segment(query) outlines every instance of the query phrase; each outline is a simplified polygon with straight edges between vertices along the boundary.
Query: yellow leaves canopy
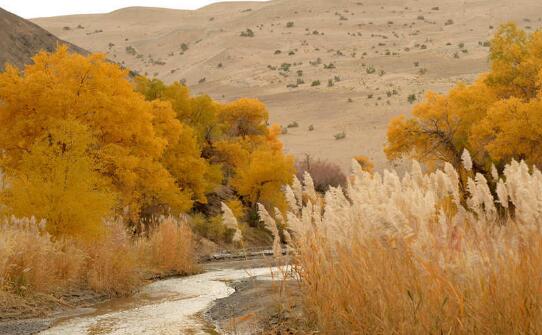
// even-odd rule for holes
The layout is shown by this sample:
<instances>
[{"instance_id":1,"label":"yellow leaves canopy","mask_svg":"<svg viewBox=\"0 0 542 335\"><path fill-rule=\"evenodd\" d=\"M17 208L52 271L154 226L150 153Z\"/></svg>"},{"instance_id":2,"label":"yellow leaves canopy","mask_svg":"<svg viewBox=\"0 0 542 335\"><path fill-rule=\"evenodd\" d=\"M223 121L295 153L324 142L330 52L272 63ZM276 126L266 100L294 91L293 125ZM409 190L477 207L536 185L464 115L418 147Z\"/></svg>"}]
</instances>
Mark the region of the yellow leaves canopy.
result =
<instances>
[{"instance_id":1,"label":"yellow leaves canopy","mask_svg":"<svg viewBox=\"0 0 542 335\"><path fill-rule=\"evenodd\" d=\"M224 124L226 134L232 137L244 137L252 135L260 135L267 132L267 124L269 116L267 109L263 103L258 100L243 98L226 105L220 110L219 115L220 121Z\"/></svg>"},{"instance_id":2,"label":"yellow leaves canopy","mask_svg":"<svg viewBox=\"0 0 542 335\"><path fill-rule=\"evenodd\" d=\"M490 72L487 79L487 83L497 94L501 98L516 97L527 100L535 97L539 92L541 85L540 71L542 67L542 32L538 31L529 36L514 24L509 23L500 27L491 43L490 59L492 63Z\"/></svg>"},{"instance_id":3,"label":"yellow leaves canopy","mask_svg":"<svg viewBox=\"0 0 542 335\"><path fill-rule=\"evenodd\" d=\"M513 159L524 160L531 164L535 164L539 166L542 164L542 117L541 113L542 109L542 101L538 98L532 100L528 102L524 102L517 98L511 98L506 100L500 101L492 106L486 118L478 124L476 129L473 132L472 141L481 144L492 159L501 162L508 162Z\"/></svg>"},{"instance_id":4,"label":"yellow leaves canopy","mask_svg":"<svg viewBox=\"0 0 542 335\"><path fill-rule=\"evenodd\" d=\"M91 238L100 235L103 216L128 212L131 221L162 214L187 212L197 203L200 207L208 202L208 195L220 189L229 188L229 201L237 204L239 216L245 212L236 196L243 200L242 204L253 206L258 200L280 208L284 202L281 189L293 174L293 160L282 153L278 128L268 128L268 113L264 104L255 99L242 99L226 104L220 104L207 96L191 97L188 88L178 83L166 85L159 81L137 78L133 84L128 79L128 72L106 61L103 55L95 54L87 57L69 53L65 46L52 53L41 52L33 58L34 64L27 66L23 73L10 66L0 76L0 123L6 131L0 132L0 169L6 173L10 187L2 192L2 200L10 213L22 216L36 216L47 219L49 231L56 235L68 234Z\"/></svg>"},{"instance_id":5,"label":"yellow leaves canopy","mask_svg":"<svg viewBox=\"0 0 542 335\"><path fill-rule=\"evenodd\" d=\"M281 190L283 186L291 183L294 173L294 163L293 158L270 150L261 149L255 151L250 154L249 160L240 166L232 182L233 186L241 196L246 197L251 204L261 203L271 208L276 207L282 210L286 210L286 202Z\"/></svg>"},{"instance_id":6,"label":"yellow leaves canopy","mask_svg":"<svg viewBox=\"0 0 542 335\"><path fill-rule=\"evenodd\" d=\"M66 47L60 47L56 53L41 52L33 58L34 64L26 66L23 74L13 67L8 67L5 73L0 74L0 124L11 131L0 131L0 146L3 150L1 167L7 174L17 175L31 164L28 158L38 159L39 152L46 151L43 147L56 145L43 140L53 136L53 130L60 121L69 120L78 127L84 127L93 144L86 146L84 155L91 157L94 161L85 163L89 170L78 178L82 179L92 174L96 174L108 181L111 190L119 195L117 208L129 207L133 218L137 218L144 207L160 205L175 211L187 211L191 206L191 199L176 185L175 180L160 161L169 143L180 137L181 125L168 103L146 101L139 93L135 92L127 79L128 72L106 61L103 55L96 54L87 57L69 53ZM75 141L79 141L81 132L72 132ZM60 166L48 166L53 170L58 170ZM82 213L90 213L90 208ZM57 162L52 160L49 164Z\"/></svg>"},{"instance_id":7,"label":"yellow leaves canopy","mask_svg":"<svg viewBox=\"0 0 542 335\"><path fill-rule=\"evenodd\" d=\"M506 24L499 29L491 43L491 72L483 75L472 85L459 84L446 95L429 92L423 102L414 107L411 118L399 117L391 121L388 130L388 144L385 149L388 158L393 159L407 155L430 164L446 161L452 163L456 168L461 169L461 155L464 149L469 150L473 157L474 171L489 175L492 162L500 168L510 159L524 159L533 164L542 165L542 116L540 112L542 93L542 31L528 35L512 24Z\"/></svg>"},{"instance_id":8,"label":"yellow leaves canopy","mask_svg":"<svg viewBox=\"0 0 542 335\"><path fill-rule=\"evenodd\" d=\"M89 148L95 144L87 127L74 120L65 120L49 125L48 134L40 138L22 155L17 168L8 175L9 188L2 194L3 202L12 210L12 214L19 217L30 217L47 218L47 230L54 235L70 235L85 239L92 239L98 237L103 232L100 223L103 217L110 214L116 200L116 194L110 191L108 181L95 171L94 167L99 164L94 157L89 155Z\"/></svg>"},{"instance_id":9,"label":"yellow leaves canopy","mask_svg":"<svg viewBox=\"0 0 542 335\"><path fill-rule=\"evenodd\" d=\"M182 125L180 136L173 144L168 147L164 155L163 161L168 170L175 178L178 185L189 194L190 197L203 204L207 202L206 193L213 191L216 185L220 184L222 178L222 174L219 166L212 166L208 161L201 157L201 151L197 143L196 136L192 128L186 125Z\"/></svg>"},{"instance_id":10,"label":"yellow leaves canopy","mask_svg":"<svg viewBox=\"0 0 542 335\"><path fill-rule=\"evenodd\" d=\"M282 208L285 202L281 187L290 181L294 169L293 159L282 152L283 146L279 139L280 126L268 126L268 112L264 104L258 100L244 98L225 104L221 104L206 96L191 97L189 89L178 83L166 85L157 80L138 78L136 88L149 100L161 99L171 103L178 119L185 124L181 133L186 134L191 130L198 143L192 143L188 135L175 146L171 146L166 150L165 159L166 165L175 177L180 185L188 186L196 200L202 204L206 203L206 195L220 184L229 189L233 189L246 205L255 208L256 202L264 202L269 208L276 207ZM201 150L201 159L196 158L197 150ZM228 202L236 199L222 199ZM178 157L185 157L182 161Z\"/></svg>"}]
</instances>

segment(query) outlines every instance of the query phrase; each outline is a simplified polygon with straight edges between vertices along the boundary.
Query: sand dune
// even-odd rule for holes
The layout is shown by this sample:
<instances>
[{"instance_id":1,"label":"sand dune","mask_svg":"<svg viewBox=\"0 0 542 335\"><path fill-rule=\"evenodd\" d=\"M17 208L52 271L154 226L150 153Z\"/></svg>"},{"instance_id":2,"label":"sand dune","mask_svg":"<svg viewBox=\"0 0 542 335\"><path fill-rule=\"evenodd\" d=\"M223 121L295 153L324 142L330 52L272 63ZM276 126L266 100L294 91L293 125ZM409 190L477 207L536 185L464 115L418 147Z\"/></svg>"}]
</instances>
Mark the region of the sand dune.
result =
<instances>
[{"instance_id":1,"label":"sand dune","mask_svg":"<svg viewBox=\"0 0 542 335\"><path fill-rule=\"evenodd\" d=\"M388 120L411 109L407 97L414 93L419 99L427 89L444 91L458 81L472 81L477 74L487 69L488 41L499 24L512 20L528 30L536 30L542 23L542 2L535 0L508 1L504 0L391 0L387 1L367 0L274 0L269 2L232 2L215 4L196 11L188 11L152 8L127 8L107 14L70 16L36 19L32 21L63 39L92 51L104 52L112 59L140 73L170 82L183 80L197 93L206 93L219 100L227 101L243 96L256 96L268 104L272 120L285 126L296 121L300 126L289 130L283 137L287 150L298 156L306 154L335 161L347 169L352 155L363 154L369 156L380 168L388 166L382 151ZM334 134L346 133L346 139L335 140Z\"/></svg>"}]
</instances>

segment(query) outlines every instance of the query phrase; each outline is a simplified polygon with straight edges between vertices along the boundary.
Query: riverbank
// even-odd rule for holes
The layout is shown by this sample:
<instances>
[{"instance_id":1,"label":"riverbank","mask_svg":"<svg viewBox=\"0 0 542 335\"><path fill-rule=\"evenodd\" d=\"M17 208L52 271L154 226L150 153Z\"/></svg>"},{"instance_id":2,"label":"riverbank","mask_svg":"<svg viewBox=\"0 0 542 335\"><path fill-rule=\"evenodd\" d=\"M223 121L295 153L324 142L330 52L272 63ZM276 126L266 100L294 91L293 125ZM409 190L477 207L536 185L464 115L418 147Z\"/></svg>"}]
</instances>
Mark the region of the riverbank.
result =
<instances>
[{"instance_id":1,"label":"riverbank","mask_svg":"<svg viewBox=\"0 0 542 335\"><path fill-rule=\"evenodd\" d=\"M274 278L263 278L253 277L227 283L235 292L224 298L216 300L206 311L203 316L214 328L219 334L229 334L242 335L265 334L281 335L292 334L310 334L303 322L300 291L298 287L299 283L291 277L290 268L279 265L290 263L286 257L277 262L272 258L264 258L234 262L223 262L216 264L208 264L212 267L217 265L235 267L240 269L264 266L278 267L280 270L276 272Z\"/></svg>"},{"instance_id":2,"label":"riverbank","mask_svg":"<svg viewBox=\"0 0 542 335\"><path fill-rule=\"evenodd\" d=\"M82 295L63 298L58 304L58 308L46 315L38 315L25 319L15 317L0 322L0 334L21 335L34 334L55 327L44 333L57 334L125 334L137 332L138 329L129 328L125 323L131 320L134 324L152 328L160 324L164 327L185 327L195 334L200 333L201 329L207 329L201 334L212 334L212 325L219 324L211 318L205 317L195 321L191 316L199 313L203 315L206 309L215 301L221 301L233 293L236 306L246 305L249 300L255 301L261 299L266 303L265 308L256 310L265 319L273 313L264 314L260 311L273 311L272 305L275 301L270 274L270 268L275 265L271 258L259 258L239 261L210 262L202 265L204 274L185 277L174 277L164 280L152 281L131 297L109 299L105 296ZM219 319L223 321L229 318L237 318L236 312L229 315L223 313ZM254 290L250 290L249 282L265 283ZM267 280L254 280L249 278L258 276ZM237 292L245 292L238 299ZM246 310L256 308L248 304ZM235 283L239 281L246 284L240 286ZM258 299L249 299L257 293ZM152 315L158 318L153 321ZM162 311L156 315L157 310Z\"/></svg>"},{"instance_id":3,"label":"riverbank","mask_svg":"<svg viewBox=\"0 0 542 335\"><path fill-rule=\"evenodd\" d=\"M127 300L138 294L138 292L126 297L119 297L97 292L90 290L75 290L67 294L57 297L49 295L36 295L22 299L18 307L4 308L0 309L0 335L32 335L48 329L61 320L82 316L94 313L103 305L113 301L122 301ZM148 274L145 286L153 283L171 278L183 278L177 274L165 275ZM13 299L18 297L7 297ZM32 304L27 303L32 300Z\"/></svg>"},{"instance_id":4,"label":"riverbank","mask_svg":"<svg viewBox=\"0 0 542 335\"><path fill-rule=\"evenodd\" d=\"M292 321L301 319L301 312L296 287L297 283L291 282L284 283L266 280L258 280L253 278L239 281L229 284L236 292L227 297L216 301L207 311L204 316L215 328L218 333L223 334L247 335L260 334L300 334L296 326L297 322Z\"/></svg>"},{"instance_id":5,"label":"riverbank","mask_svg":"<svg viewBox=\"0 0 542 335\"><path fill-rule=\"evenodd\" d=\"M0 327L0 335L19 335L35 334L51 327L56 320L67 317L83 314L97 304L102 303L111 299L111 297L105 294L99 294L89 290L87 291L77 291L67 295L57 298L47 295L37 295L31 299L26 299L26 301L34 301L33 305L23 304L16 308L6 308L1 310Z\"/></svg>"}]
</instances>

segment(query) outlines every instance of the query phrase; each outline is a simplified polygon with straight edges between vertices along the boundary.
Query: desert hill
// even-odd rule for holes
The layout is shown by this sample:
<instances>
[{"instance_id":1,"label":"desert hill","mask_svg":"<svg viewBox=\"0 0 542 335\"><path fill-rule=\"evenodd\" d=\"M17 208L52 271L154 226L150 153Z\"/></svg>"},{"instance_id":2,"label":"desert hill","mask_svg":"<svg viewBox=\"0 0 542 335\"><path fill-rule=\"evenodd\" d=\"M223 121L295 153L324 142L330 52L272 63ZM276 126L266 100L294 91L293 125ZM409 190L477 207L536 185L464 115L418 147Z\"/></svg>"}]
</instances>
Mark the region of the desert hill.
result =
<instances>
[{"instance_id":1,"label":"desert hill","mask_svg":"<svg viewBox=\"0 0 542 335\"><path fill-rule=\"evenodd\" d=\"M50 51L54 50L59 43L68 44L71 50L82 53L87 53L84 50L61 40L46 30L31 22L0 8L0 71L4 68L5 63L9 63L20 67L31 62L31 57L41 50L45 50Z\"/></svg>"},{"instance_id":2,"label":"desert hill","mask_svg":"<svg viewBox=\"0 0 542 335\"><path fill-rule=\"evenodd\" d=\"M426 90L445 91L458 81L469 82L488 68L489 39L499 24L513 20L525 29L533 31L542 25L542 3L537 0L460 0L274 0L267 2L235 2L219 3L194 11L147 8L127 8L106 14L80 15L36 19L32 21L64 39L92 51L106 52L109 58L143 74L169 81L184 81L197 93L206 93L219 100L227 101L243 96L256 96L268 104L273 122L281 123L288 131L282 137L288 151L298 156L308 154L337 162L347 169L352 155L366 154L382 168L387 165L382 149L385 141L387 123L393 116L410 112L412 100L421 98Z\"/></svg>"}]
</instances>

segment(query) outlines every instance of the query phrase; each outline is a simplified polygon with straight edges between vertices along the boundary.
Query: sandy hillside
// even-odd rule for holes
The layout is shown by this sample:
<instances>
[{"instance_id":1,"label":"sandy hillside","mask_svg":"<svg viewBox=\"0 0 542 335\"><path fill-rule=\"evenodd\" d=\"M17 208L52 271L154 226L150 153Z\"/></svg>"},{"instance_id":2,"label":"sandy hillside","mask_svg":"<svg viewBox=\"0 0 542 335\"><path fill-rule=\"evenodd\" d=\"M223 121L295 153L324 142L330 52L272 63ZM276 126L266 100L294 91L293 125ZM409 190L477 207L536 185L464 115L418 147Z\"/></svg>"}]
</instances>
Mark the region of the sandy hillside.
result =
<instances>
[{"instance_id":1,"label":"sandy hillside","mask_svg":"<svg viewBox=\"0 0 542 335\"><path fill-rule=\"evenodd\" d=\"M382 168L387 164L382 150L388 121L394 116L410 111L408 96L414 93L418 98L428 89L444 91L457 81L470 81L479 73L487 70L488 40L500 23L512 20L529 30L536 30L542 23L542 2L538 0L349 0L274 0L269 2L232 2L212 5L196 11L185 11L149 8L127 8L107 14L83 15L38 19L32 20L61 38L92 51L106 52L110 58L148 76L155 76L168 82L183 80L197 93L206 93L217 99L226 101L244 96L259 97L269 106L272 121L286 126L298 122L283 137L287 150L299 156L306 153L337 162L347 169L352 155L366 154ZM347 138L336 140L335 135L343 132Z\"/></svg>"}]
</instances>

